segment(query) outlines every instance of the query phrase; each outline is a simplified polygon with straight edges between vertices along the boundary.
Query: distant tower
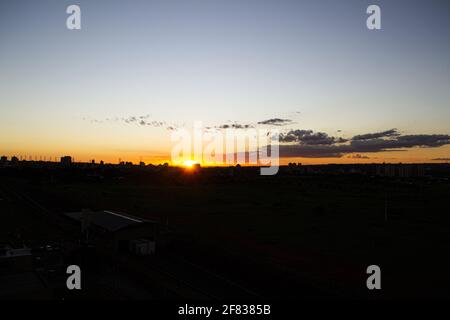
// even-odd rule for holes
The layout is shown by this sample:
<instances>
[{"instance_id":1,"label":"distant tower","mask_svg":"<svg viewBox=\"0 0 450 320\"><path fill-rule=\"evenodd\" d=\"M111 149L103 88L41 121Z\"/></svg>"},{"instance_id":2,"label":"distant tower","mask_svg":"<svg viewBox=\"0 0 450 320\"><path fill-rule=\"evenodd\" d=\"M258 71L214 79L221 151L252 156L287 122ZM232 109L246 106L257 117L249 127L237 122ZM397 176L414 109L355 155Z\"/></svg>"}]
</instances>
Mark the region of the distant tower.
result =
<instances>
[{"instance_id":1,"label":"distant tower","mask_svg":"<svg viewBox=\"0 0 450 320\"><path fill-rule=\"evenodd\" d=\"M386 192L385 197L385 203L384 218L385 224L388 220L388 196Z\"/></svg>"},{"instance_id":2,"label":"distant tower","mask_svg":"<svg viewBox=\"0 0 450 320\"><path fill-rule=\"evenodd\" d=\"M66 166L70 166L72 163L72 157L68 156L63 156L62 158L61 156L60 163Z\"/></svg>"}]
</instances>

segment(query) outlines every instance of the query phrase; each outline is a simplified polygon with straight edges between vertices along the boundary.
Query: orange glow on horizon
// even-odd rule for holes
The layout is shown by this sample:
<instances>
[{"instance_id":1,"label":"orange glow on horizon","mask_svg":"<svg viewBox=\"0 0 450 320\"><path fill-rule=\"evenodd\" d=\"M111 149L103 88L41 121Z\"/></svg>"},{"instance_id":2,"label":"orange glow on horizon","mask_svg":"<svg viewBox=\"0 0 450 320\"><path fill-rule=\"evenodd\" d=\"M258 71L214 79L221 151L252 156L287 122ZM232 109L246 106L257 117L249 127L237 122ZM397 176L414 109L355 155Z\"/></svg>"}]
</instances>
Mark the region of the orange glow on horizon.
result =
<instances>
[{"instance_id":1,"label":"orange glow on horizon","mask_svg":"<svg viewBox=\"0 0 450 320\"><path fill-rule=\"evenodd\" d=\"M27 150L16 148L12 148L0 151L0 155L9 157L16 156L21 159L28 160L43 160L59 162L60 157L66 155L71 156L77 162L90 162L94 159L97 164L102 160L106 164L116 164L120 161L131 162L137 165L141 161L147 164L151 164L155 165L167 163L172 166L178 166L186 168L191 168L197 163L204 167L223 167L236 165L237 163L230 164L223 162L187 160L177 163L173 162L168 151L164 150L152 150L146 154L143 152L115 152L115 150L96 151L83 148L59 148L61 151L57 153L51 148L44 148L41 150ZM443 146L435 149L425 148L414 148L403 151L397 151L373 153L349 154L343 156L339 158L313 158L291 157L293 158L280 157L279 162L281 166L291 163L301 163L305 165L340 164L386 163L449 163L444 159L448 159L450 154L450 146ZM241 166L252 166L252 164L246 163L240 163Z\"/></svg>"},{"instance_id":2,"label":"orange glow on horizon","mask_svg":"<svg viewBox=\"0 0 450 320\"><path fill-rule=\"evenodd\" d=\"M196 164L197 164L199 163L193 160L187 160L183 162L183 166L187 168L191 168Z\"/></svg>"}]
</instances>

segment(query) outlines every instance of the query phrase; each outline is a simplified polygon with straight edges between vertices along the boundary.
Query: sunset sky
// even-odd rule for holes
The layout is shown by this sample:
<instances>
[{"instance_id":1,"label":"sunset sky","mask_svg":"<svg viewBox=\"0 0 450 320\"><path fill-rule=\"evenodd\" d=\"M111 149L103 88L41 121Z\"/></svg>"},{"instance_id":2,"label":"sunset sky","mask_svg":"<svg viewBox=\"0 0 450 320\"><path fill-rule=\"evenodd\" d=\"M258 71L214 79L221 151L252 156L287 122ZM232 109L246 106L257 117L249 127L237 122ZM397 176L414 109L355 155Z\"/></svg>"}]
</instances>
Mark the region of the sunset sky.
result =
<instances>
[{"instance_id":1,"label":"sunset sky","mask_svg":"<svg viewBox=\"0 0 450 320\"><path fill-rule=\"evenodd\" d=\"M259 0L61 1L4 0L0 2L0 154L9 156L58 157L70 154L80 161L96 159L115 163L119 160L159 163L170 161L170 133L180 128L190 128L195 121L202 121L205 126L217 128L232 124L257 128L276 127L282 133L281 162L323 163L362 162L434 162L450 159L450 2L446 0L343 1L329 0ZM381 6L382 30L372 31L366 28L366 9L371 3ZM81 5L82 30L67 30L66 25L66 7L72 4Z\"/></svg>"}]
</instances>

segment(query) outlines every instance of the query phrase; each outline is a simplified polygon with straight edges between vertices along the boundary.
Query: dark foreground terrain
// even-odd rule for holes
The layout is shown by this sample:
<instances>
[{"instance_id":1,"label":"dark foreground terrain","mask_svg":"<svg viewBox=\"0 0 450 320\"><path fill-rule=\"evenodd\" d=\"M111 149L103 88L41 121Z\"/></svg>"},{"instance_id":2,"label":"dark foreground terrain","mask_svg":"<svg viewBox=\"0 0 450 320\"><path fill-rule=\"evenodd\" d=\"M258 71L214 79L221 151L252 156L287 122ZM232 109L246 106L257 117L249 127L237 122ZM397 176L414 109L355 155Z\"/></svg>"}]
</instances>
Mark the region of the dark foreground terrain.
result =
<instances>
[{"instance_id":1,"label":"dark foreground terrain","mask_svg":"<svg viewBox=\"0 0 450 320\"><path fill-rule=\"evenodd\" d=\"M277 176L261 177L257 168L205 168L195 172L165 166L153 167L74 166L42 165L6 167L0 169L0 243L16 247L25 246L33 249L33 266L26 272L37 276L42 286L32 286L34 290L47 292L41 298L121 298L166 299L179 298L210 299L245 298L249 299L360 298L366 299L417 298L449 298L450 272L450 230L448 165L436 166L420 177L379 176L371 169L345 170L328 167L322 170L302 170L284 167ZM79 226L63 214L84 209L121 212L156 222L165 231L166 241L152 256L137 256L130 253L106 254L96 245L94 232L90 241L81 235ZM65 266L71 263L81 264L85 276L83 290L76 294L65 289ZM382 268L382 290L369 291L366 286L366 267L376 264ZM10 295L5 286L1 293L4 297L23 298L36 298L31 288ZM14 276L19 273L2 266L0 276L15 288Z\"/></svg>"}]
</instances>

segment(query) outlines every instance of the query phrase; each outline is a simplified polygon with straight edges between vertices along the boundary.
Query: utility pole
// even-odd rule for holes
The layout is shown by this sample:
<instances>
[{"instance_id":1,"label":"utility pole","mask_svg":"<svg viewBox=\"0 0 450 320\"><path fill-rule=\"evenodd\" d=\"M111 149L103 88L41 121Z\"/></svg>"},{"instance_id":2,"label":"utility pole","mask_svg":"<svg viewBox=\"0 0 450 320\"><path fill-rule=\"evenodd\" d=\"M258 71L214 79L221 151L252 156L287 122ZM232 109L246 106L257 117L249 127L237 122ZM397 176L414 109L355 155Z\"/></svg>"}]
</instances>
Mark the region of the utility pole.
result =
<instances>
[{"instance_id":1,"label":"utility pole","mask_svg":"<svg viewBox=\"0 0 450 320\"><path fill-rule=\"evenodd\" d=\"M384 218L385 223L387 223L388 219L388 195L386 191L385 198L385 203Z\"/></svg>"}]
</instances>

